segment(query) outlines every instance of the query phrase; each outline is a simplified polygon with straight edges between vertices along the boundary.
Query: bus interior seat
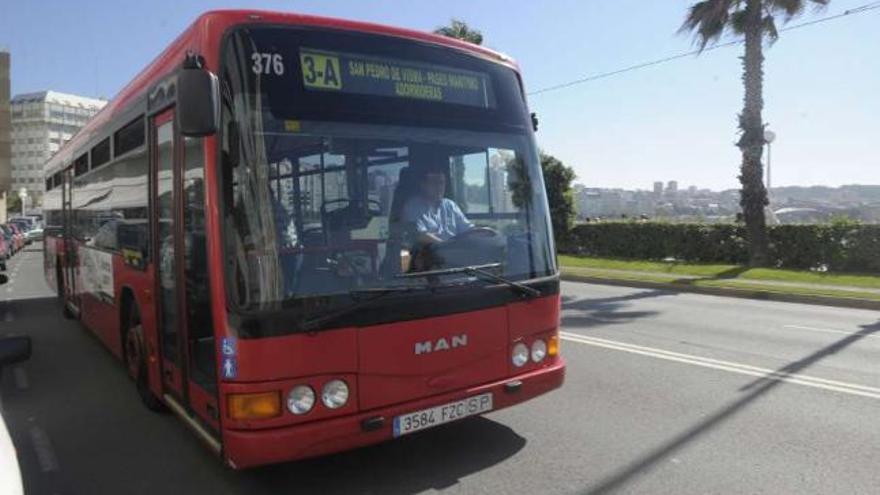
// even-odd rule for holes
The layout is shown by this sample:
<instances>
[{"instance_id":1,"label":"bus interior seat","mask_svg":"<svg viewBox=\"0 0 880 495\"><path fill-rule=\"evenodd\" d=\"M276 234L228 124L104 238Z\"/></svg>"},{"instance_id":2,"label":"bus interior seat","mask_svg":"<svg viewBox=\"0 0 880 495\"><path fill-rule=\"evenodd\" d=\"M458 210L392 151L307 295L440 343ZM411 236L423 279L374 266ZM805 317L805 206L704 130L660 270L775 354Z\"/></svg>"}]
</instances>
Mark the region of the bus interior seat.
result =
<instances>
[{"instance_id":1,"label":"bus interior seat","mask_svg":"<svg viewBox=\"0 0 880 495\"><path fill-rule=\"evenodd\" d=\"M383 274L392 276L400 271L400 252L402 247L407 226L403 218L403 211L407 202L417 191L415 181L416 177L412 166L406 166L399 171L398 182L394 190L389 211L388 225L389 231L385 258L382 260L381 270Z\"/></svg>"},{"instance_id":2,"label":"bus interior seat","mask_svg":"<svg viewBox=\"0 0 880 495\"><path fill-rule=\"evenodd\" d=\"M351 240L351 231L366 228L371 220L371 216L368 209L368 203L356 201L351 201L343 207L327 211L322 207L322 212L321 216L324 232L327 233L328 240L332 246L347 242Z\"/></svg>"},{"instance_id":3,"label":"bus interior seat","mask_svg":"<svg viewBox=\"0 0 880 495\"><path fill-rule=\"evenodd\" d=\"M391 203L389 215L389 229L393 232L402 225L403 210L406 203L416 192L416 188L414 170L410 165L400 170L397 184L394 191Z\"/></svg>"}]
</instances>

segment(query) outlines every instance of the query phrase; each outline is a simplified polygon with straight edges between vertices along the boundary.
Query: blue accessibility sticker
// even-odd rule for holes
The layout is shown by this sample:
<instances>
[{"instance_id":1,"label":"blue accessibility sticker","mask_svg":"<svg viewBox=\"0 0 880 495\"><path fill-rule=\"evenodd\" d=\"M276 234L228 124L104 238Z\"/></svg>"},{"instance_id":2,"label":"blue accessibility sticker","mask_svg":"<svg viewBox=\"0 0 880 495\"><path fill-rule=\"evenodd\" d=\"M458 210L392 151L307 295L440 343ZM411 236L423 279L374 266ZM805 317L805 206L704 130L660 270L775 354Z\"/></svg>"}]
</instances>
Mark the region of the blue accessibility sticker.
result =
<instances>
[{"instance_id":1,"label":"blue accessibility sticker","mask_svg":"<svg viewBox=\"0 0 880 495\"><path fill-rule=\"evenodd\" d=\"M237 337L223 337L221 343L221 351L223 356L235 356L237 353Z\"/></svg>"},{"instance_id":2,"label":"blue accessibility sticker","mask_svg":"<svg viewBox=\"0 0 880 495\"><path fill-rule=\"evenodd\" d=\"M224 356L222 366L222 373L224 379L235 379L237 376L237 363L235 357L228 357Z\"/></svg>"}]
</instances>

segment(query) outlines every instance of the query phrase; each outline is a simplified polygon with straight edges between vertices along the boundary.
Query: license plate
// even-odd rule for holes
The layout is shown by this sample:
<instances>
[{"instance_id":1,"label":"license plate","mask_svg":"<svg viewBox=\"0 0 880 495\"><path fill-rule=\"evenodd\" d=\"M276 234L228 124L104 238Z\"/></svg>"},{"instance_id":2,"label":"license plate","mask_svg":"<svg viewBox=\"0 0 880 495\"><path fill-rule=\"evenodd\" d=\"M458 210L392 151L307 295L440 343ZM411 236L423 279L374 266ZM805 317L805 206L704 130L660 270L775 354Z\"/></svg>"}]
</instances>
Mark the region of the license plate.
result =
<instances>
[{"instance_id":1,"label":"license plate","mask_svg":"<svg viewBox=\"0 0 880 495\"><path fill-rule=\"evenodd\" d=\"M395 417L393 423L393 436L397 437L436 426L466 417L492 411L493 403L492 393L486 393L454 402L410 413Z\"/></svg>"}]
</instances>

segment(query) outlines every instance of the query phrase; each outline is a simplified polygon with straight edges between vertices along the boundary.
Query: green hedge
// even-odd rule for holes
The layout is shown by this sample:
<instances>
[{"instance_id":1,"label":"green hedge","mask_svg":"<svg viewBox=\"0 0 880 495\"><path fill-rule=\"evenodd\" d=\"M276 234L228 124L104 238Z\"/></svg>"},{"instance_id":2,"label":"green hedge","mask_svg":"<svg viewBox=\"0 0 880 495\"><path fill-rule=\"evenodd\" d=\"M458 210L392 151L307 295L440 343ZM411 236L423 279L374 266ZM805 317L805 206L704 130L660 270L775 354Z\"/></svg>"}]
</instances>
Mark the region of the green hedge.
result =
<instances>
[{"instance_id":1,"label":"green hedge","mask_svg":"<svg viewBox=\"0 0 880 495\"><path fill-rule=\"evenodd\" d=\"M744 226L727 224L682 224L651 222L603 222L577 225L560 242L560 252L566 253L629 259L660 260L671 257L681 261L741 264L748 262L748 252ZM833 271L864 272L880 272L880 225L867 225L841 223L824 225L781 225L768 227L770 243L770 255L773 265L780 268L809 269L823 267Z\"/></svg>"}]
</instances>

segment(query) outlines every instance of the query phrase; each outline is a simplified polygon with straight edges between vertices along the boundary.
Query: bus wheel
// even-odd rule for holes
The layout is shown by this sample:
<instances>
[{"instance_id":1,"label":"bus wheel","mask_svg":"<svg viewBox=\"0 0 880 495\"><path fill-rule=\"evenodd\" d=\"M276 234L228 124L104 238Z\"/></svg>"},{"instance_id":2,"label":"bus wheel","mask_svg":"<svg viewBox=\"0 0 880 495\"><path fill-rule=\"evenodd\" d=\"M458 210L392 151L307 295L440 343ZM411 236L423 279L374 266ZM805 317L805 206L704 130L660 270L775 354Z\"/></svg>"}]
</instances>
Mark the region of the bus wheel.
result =
<instances>
[{"instance_id":1,"label":"bus wheel","mask_svg":"<svg viewBox=\"0 0 880 495\"><path fill-rule=\"evenodd\" d=\"M126 367L130 378L135 382L137 391L144 405L149 409L156 412L164 410L164 405L152 392L149 387L147 368L147 351L138 309L132 304L132 308L129 313L129 317L124 336L124 354Z\"/></svg>"}]
</instances>

